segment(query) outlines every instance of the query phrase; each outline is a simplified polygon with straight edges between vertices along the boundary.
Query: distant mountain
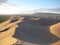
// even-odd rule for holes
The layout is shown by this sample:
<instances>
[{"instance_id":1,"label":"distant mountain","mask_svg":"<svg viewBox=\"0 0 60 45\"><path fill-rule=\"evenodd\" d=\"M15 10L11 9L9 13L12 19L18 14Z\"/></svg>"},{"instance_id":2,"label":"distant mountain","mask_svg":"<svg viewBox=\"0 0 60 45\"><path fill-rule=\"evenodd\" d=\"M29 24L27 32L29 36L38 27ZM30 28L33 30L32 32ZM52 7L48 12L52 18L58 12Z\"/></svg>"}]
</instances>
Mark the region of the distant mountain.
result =
<instances>
[{"instance_id":1,"label":"distant mountain","mask_svg":"<svg viewBox=\"0 0 60 45\"><path fill-rule=\"evenodd\" d=\"M53 13L60 14L60 8L56 8L58 9L39 9L33 10L30 12L37 13Z\"/></svg>"},{"instance_id":2,"label":"distant mountain","mask_svg":"<svg viewBox=\"0 0 60 45\"><path fill-rule=\"evenodd\" d=\"M29 16L39 17L42 16L60 16L60 14L56 14L50 13L35 13L33 14L29 14Z\"/></svg>"},{"instance_id":3,"label":"distant mountain","mask_svg":"<svg viewBox=\"0 0 60 45\"><path fill-rule=\"evenodd\" d=\"M1 14L0 15L42 15L40 14L44 15L44 13L47 14L52 14L50 13L55 14L60 14L60 8L57 8L53 9L34 9L27 11L23 11L21 14L21 10L18 14L18 12L13 14L6 14L8 13L4 14L5 13ZM5 8L5 10L6 10L6 9ZM3 9L3 11L4 11L4 10ZM14 12L14 11L13 10L13 12ZM1 13L1 12L0 11L0 13Z\"/></svg>"}]
</instances>

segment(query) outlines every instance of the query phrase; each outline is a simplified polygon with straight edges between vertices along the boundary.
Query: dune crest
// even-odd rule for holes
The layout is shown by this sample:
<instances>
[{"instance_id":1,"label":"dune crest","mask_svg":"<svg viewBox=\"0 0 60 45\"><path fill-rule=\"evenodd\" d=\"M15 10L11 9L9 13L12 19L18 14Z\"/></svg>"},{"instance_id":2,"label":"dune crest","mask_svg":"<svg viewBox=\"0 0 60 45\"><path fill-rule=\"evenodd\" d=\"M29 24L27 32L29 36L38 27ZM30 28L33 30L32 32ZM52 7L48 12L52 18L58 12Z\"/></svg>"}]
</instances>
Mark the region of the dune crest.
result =
<instances>
[{"instance_id":1,"label":"dune crest","mask_svg":"<svg viewBox=\"0 0 60 45\"><path fill-rule=\"evenodd\" d=\"M22 22L24 18L22 17L20 18L16 21L15 22L11 22L12 18L11 20L7 20L7 21L1 23L0 30L0 45L11 45L17 42L17 39L12 37L13 34L14 36L15 31L18 26L18 24Z\"/></svg>"},{"instance_id":2,"label":"dune crest","mask_svg":"<svg viewBox=\"0 0 60 45\"><path fill-rule=\"evenodd\" d=\"M60 38L60 22L51 26L50 27L50 31L51 33L59 38Z\"/></svg>"}]
</instances>

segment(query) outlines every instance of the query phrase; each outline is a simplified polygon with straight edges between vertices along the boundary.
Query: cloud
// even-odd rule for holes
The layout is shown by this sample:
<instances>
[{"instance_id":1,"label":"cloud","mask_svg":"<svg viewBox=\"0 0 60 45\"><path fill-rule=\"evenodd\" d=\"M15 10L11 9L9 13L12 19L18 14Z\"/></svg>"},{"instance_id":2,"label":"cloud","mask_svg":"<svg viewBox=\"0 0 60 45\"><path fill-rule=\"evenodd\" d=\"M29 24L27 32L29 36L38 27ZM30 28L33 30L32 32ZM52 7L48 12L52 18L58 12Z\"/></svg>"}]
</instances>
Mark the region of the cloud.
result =
<instances>
[{"instance_id":1,"label":"cloud","mask_svg":"<svg viewBox=\"0 0 60 45\"><path fill-rule=\"evenodd\" d=\"M22 13L27 14L34 13L32 12L30 11L34 9L35 8L26 8L18 6L14 5L16 4L11 4L7 1L9 0L0 0L0 14L24 14Z\"/></svg>"},{"instance_id":2,"label":"cloud","mask_svg":"<svg viewBox=\"0 0 60 45\"><path fill-rule=\"evenodd\" d=\"M19 13L19 8L15 6L9 4L3 3L5 4L0 5L0 14L12 14Z\"/></svg>"},{"instance_id":3,"label":"cloud","mask_svg":"<svg viewBox=\"0 0 60 45\"><path fill-rule=\"evenodd\" d=\"M24 14L22 13L27 14L34 13L30 11L34 9L35 8L27 8L19 7L12 4L4 3L1 5L0 6L0 14Z\"/></svg>"},{"instance_id":4,"label":"cloud","mask_svg":"<svg viewBox=\"0 0 60 45\"><path fill-rule=\"evenodd\" d=\"M6 3L8 1L6 0L0 0L0 4Z\"/></svg>"},{"instance_id":5,"label":"cloud","mask_svg":"<svg viewBox=\"0 0 60 45\"><path fill-rule=\"evenodd\" d=\"M19 5L19 7L13 4L5 3L9 0L0 0L0 5L1 3L0 8L0 14L30 14L38 12L44 12L49 13L47 12L56 13L60 13L60 10L58 9L53 9L55 10L51 9L40 9L32 8L28 8L20 7Z\"/></svg>"},{"instance_id":6,"label":"cloud","mask_svg":"<svg viewBox=\"0 0 60 45\"><path fill-rule=\"evenodd\" d=\"M51 13L60 14L60 8L57 8L53 9L55 8L51 9L45 9L41 8L43 9L36 9L31 12L38 13Z\"/></svg>"},{"instance_id":7,"label":"cloud","mask_svg":"<svg viewBox=\"0 0 60 45\"><path fill-rule=\"evenodd\" d=\"M30 14L39 12L42 13L42 12L45 13L59 13L60 15L60 8L58 9L42 9L30 8L19 7L13 4L3 3L4 4L0 5L0 14Z\"/></svg>"}]
</instances>

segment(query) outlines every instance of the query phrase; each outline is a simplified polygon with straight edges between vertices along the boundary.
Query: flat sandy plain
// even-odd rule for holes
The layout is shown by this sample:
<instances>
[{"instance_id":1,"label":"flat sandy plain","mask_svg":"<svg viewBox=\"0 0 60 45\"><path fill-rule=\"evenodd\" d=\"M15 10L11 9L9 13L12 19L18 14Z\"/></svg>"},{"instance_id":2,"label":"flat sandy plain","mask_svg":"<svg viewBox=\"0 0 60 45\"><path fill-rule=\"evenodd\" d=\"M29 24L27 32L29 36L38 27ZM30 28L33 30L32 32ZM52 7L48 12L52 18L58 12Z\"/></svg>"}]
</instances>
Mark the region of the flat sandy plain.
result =
<instances>
[{"instance_id":1,"label":"flat sandy plain","mask_svg":"<svg viewBox=\"0 0 60 45\"><path fill-rule=\"evenodd\" d=\"M17 21L10 23L11 20L10 19L4 22L0 24L0 45L60 45L60 22L56 21L55 20L56 18L55 17L52 19L55 19L51 21L51 19L48 18L46 19L36 18L37 17L30 18L24 17L20 17ZM48 19L49 19L50 20L46 20ZM2 24L4 23L4 25Z\"/></svg>"}]
</instances>

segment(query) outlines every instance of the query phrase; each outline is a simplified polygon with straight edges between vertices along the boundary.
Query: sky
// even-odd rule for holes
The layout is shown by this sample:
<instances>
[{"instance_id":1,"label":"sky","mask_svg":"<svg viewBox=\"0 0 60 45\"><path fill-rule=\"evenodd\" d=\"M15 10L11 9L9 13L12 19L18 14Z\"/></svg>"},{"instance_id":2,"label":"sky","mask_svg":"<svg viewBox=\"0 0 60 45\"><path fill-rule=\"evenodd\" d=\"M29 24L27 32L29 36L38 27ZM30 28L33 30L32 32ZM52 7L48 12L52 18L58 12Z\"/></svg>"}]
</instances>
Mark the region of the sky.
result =
<instances>
[{"instance_id":1,"label":"sky","mask_svg":"<svg viewBox=\"0 0 60 45\"><path fill-rule=\"evenodd\" d=\"M60 0L0 0L0 14L12 14L25 13L29 13L27 14L32 13L33 13L32 10L41 9L55 9L56 7L56 9L60 8Z\"/></svg>"},{"instance_id":2,"label":"sky","mask_svg":"<svg viewBox=\"0 0 60 45\"><path fill-rule=\"evenodd\" d=\"M14 4L18 6L30 8L59 8L60 6L60 0L8 0L8 2Z\"/></svg>"}]
</instances>

